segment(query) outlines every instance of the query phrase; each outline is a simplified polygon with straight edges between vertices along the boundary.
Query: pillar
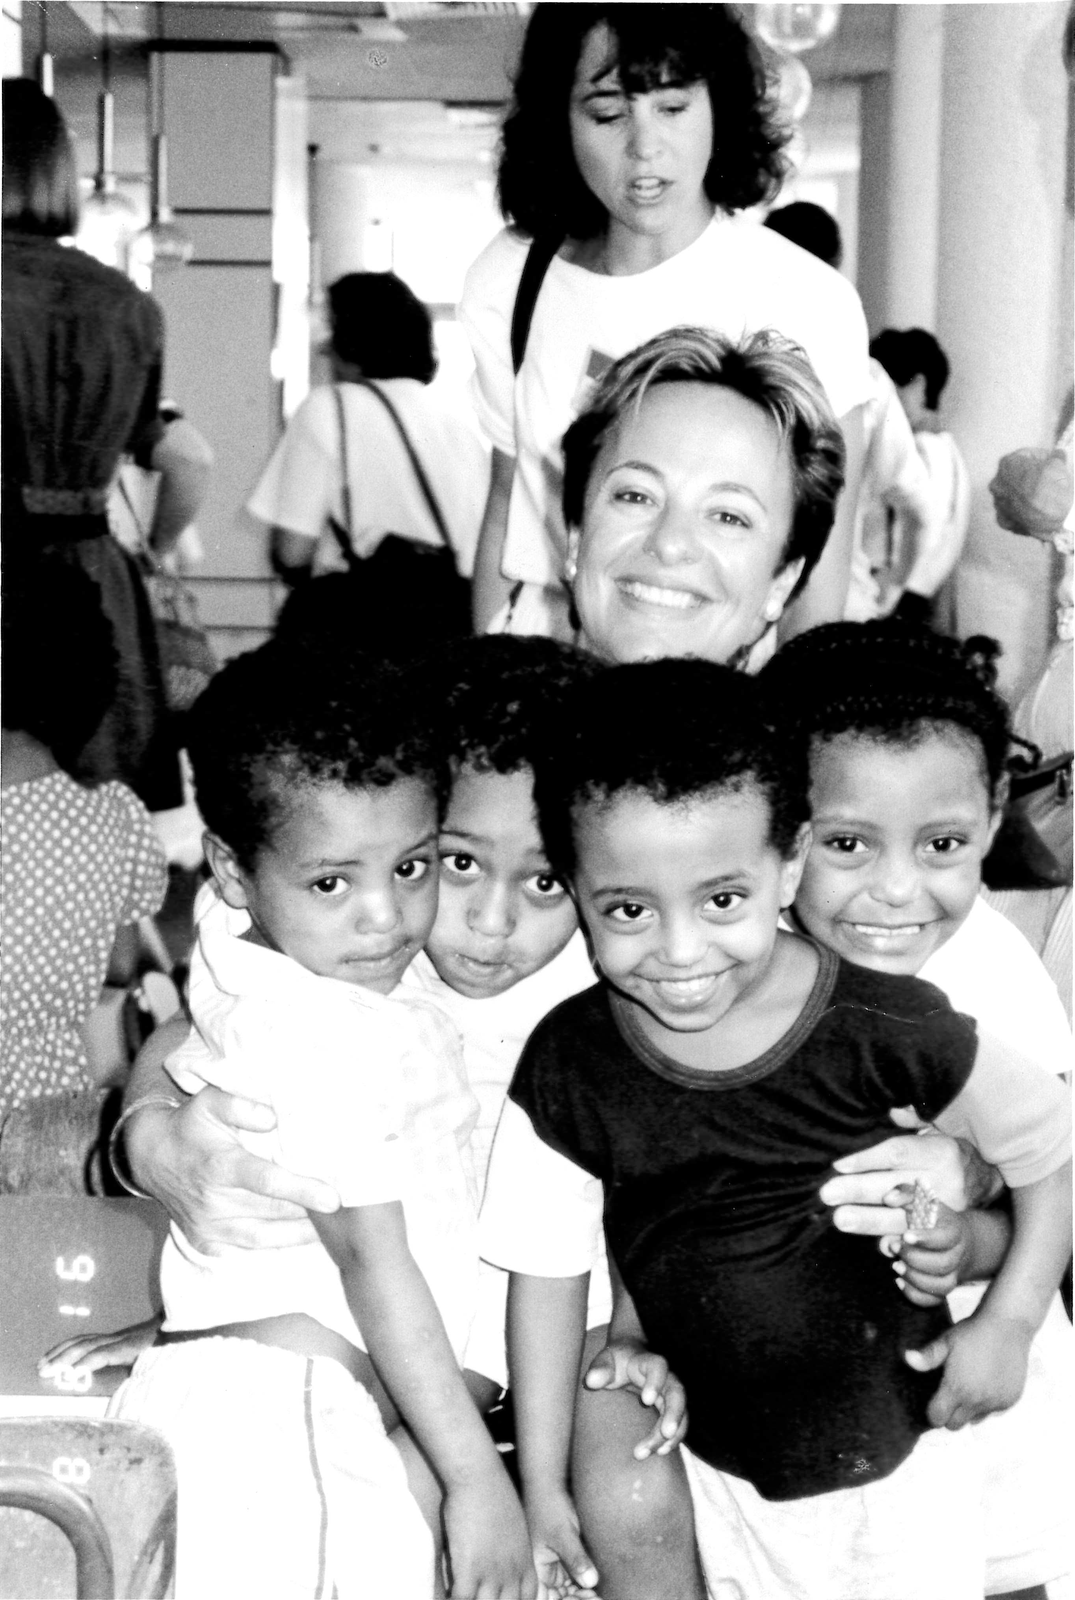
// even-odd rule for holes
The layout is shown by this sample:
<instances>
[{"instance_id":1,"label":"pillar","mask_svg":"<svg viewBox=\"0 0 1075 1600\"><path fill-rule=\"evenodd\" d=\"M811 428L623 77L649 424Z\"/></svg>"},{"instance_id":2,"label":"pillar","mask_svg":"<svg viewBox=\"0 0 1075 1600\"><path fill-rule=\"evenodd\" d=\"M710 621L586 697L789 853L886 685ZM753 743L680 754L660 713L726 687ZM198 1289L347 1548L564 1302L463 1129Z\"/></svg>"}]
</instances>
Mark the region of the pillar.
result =
<instances>
[{"instance_id":1,"label":"pillar","mask_svg":"<svg viewBox=\"0 0 1075 1600\"><path fill-rule=\"evenodd\" d=\"M278 103L279 54L272 43L175 39L155 42L161 74L161 124L168 141L168 190L176 221L194 242L194 257L187 267L154 273L152 290L166 316L165 390L209 441L216 456L209 491L197 520L206 559L192 579L203 617L223 655L230 655L257 645L272 627L279 596L267 560L267 532L243 507L279 436L282 412L281 332L283 303L279 259L274 260L274 212L280 205L280 138L298 144L301 198L304 194L305 125L292 106L282 117ZM299 247L293 253L304 273L307 254L300 217L290 230ZM285 231L276 226L277 259ZM287 347L302 342L289 334Z\"/></svg>"},{"instance_id":2,"label":"pillar","mask_svg":"<svg viewBox=\"0 0 1075 1600\"><path fill-rule=\"evenodd\" d=\"M946 7L930 4L902 4L894 7L893 55L890 75L887 192L885 199L888 251L885 290L884 325L898 328L917 326L933 331L936 325L944 18Z\"/></svg>"},{"instance_id":3,"label":"pillar","mask_svg":"<svg viewBox=\"0 0 1075 1600\"><path fill-rule=\"evenodd\" d=\"M952 365L945 413L967 461L973 494L970 532L955 591L959 633L984 632L1000 638L1005 648L1002 687L1017 696L1042 666L1052 632L1052 551L997 528L987 486L1001 455L1020 446L1052 444L1061 396L1071 379L1071 350L1063 341L1071 292L1065 196L1068 85L1060 51L1067 6L1060 0L1031 4L963 4L946 7L944 29L936 331Z\"/></svg>"}]
</instances>

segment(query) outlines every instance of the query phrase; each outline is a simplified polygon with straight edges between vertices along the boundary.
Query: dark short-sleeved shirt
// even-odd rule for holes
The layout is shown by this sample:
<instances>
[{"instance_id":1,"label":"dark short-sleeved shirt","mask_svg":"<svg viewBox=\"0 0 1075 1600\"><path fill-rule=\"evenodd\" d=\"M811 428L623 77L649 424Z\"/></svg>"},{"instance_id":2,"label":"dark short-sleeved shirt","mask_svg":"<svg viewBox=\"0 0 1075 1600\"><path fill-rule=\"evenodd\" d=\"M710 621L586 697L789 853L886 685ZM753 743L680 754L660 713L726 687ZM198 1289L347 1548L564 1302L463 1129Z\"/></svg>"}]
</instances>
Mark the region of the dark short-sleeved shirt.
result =
<instances>
[{"instance_id":1,"label":"dark short-sleeved shirt","mask_svg":"<svg viewBox=\"0 0 1075 1600\"><path fill-rule=\"evenodd\" d=\"M684 1067L659 1053L639 1030L632 1006L602 984L562 1004L538 1027L525 1050L510 1092L542 1140L603 1182L607 1239L652 1347L664 1354L687 1388L692 1451L722 1470L749 1479L767 1499L794 1498L860 1484L887 1475L907 1456L928 1424L925 1412L940 1375L912 1372L903 1356L949 1325L946 1308L917 1308L897 1293L891 1265L872 1240L839 1233L817 1195L835 1160L891 1135L890 1108L912 1104L928 1120L956 1097L971 1073L976 1051L975 1026L928 983L859 969L823 950L810 999L791 1030L760 1058L732 1071L706 1072Z\"/></svg>"},{"instance_id":2,"label":"dark short-sleeved shirt","mask_svg":"<svg viewBox=\"0 0 1075 1600\"><path fill-rule=\"evenodd\" d=\"M119 272L56 240L4 229L2 248L3 481L5 489L104 489L109 485L121 453L132 453L145 465L163 430L158 419L163 341L162 316L156 303Z\"/></svg>"}]
</instances>

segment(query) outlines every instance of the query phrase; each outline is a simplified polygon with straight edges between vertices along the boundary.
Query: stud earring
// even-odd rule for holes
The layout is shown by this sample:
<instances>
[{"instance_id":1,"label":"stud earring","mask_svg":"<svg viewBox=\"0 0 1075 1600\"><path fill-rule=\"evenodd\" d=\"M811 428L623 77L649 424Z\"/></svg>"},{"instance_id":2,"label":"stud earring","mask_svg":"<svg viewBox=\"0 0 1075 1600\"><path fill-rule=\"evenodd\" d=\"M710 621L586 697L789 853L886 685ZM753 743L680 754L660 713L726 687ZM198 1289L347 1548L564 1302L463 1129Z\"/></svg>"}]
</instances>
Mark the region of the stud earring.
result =
<instances>
[{"instance_id":1,"label":"stud earring","mask_svg":"<svg viewBox=\"0 0 1075 1600\"><path fill-rule=\"evenodd\" d=\"M576 560L573 556L569 556L565 563L565 578L568 583L573 583L577 574L577 564Z\"/></svg>"}]
</instances>

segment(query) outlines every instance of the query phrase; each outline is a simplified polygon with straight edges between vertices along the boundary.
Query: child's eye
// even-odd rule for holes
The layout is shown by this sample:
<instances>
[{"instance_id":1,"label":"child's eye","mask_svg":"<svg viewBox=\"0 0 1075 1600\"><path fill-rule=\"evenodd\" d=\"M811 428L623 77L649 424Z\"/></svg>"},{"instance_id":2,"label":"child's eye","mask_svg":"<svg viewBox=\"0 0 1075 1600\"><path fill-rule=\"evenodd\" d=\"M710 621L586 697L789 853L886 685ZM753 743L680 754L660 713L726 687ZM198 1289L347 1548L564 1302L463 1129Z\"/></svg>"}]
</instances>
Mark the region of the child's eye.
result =
<instances>
[{"instance_id":1,"label":"child's eye","mask_svg":"<svg viewBox=\"0 0 1075 1600\"><path fill-rule=\"evenodd\" d=\"M604 915L615 922L636 923L650 914L647 907L631 902L622 902L607 909Z\"/></svg>"},{"instance_id":2,"label":"child's eye","mask_svg":"<svg viewBox=\"0 0 1075 1600\"><path fill-rule=\"evenodd\" d=\"M564 896L566 891L558 879L550 873L540 873L533 876L526 881L525 888L530 894L543 899L558 899Z\"/></svg>"},{"instance_id":3,"label":"child's eye","mask_svg":"<svg viewBox=\"0 0 1075 1600\"><path fill-rule=\"evenodd\" d=\"M941 855L948 855L956 853L967 841L959 836L947 835L937 837L929 841L926 847L928 851Z\"/></svg>"},{"instance_id":4,"label":"child's eye","mask_svg":"<svg viewBox=\"0 0 1075 1600\"><path fill-rule=\"evenodd\" d=\"M329 875L313 882L312 888L320 897L337 897L346 891L348 887L347 880L339 875Z\"/></svg>"},{"instance_id":5,"label":"child's eye","mask_svg":"<svg viewBox=\"0 0 1075 1600\"><path fill-rule=\"evenodd\" d=\"M840 854L848 855L861 852L866 849L865 843L858 837L853 835L834 835L825 839L824 843L826 848Z\"/></svg>"},{"instance_id":6,"label":"child's eye","mask_svg":"<svg viewBox=\"0 0 1075 1600\"><path fill-rule=\"evenodd\" d=\"M723 912L734 910L746 897L738 891L721 891L710 896L709 904L718 911Z\"/></svg>"},{"instance_id":7,"label":"child's eye","mask_svg":"<svg viewBox=\"0 0 1075 1600\"><path fill-rule=\"evenodd\" d=\"M463 852L453 852L445 854L441 858L442 867L452 876L474 880L480 873L480 867L473 857Z\"/></svg>"},{"instance_id":8,"label":"child's eye","mask_svg":"<svg viewBox=\"0 0 1075 1600\"><path fill-rule=\"evenodd\" d=\"M395 870L396 876L405 882L412 883L419 881L428 873L430 866L429 861L420 859L410 859L398 864Z\"/></svg>"}]
</instances>

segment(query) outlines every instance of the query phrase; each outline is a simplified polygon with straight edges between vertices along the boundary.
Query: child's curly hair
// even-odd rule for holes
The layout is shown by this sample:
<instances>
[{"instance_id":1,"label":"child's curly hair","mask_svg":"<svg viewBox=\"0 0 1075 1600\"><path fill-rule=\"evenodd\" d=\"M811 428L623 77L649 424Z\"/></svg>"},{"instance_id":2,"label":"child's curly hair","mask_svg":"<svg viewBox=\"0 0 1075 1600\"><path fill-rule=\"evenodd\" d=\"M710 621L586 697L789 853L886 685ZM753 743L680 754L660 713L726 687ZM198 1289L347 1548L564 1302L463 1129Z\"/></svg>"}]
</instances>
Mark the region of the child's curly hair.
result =
<instances>
[{"instance_id":1,"label":"child's curly hair","mask_svg":"<svg viewBox=\"0 0 1075 1600\"><path fill-rule=\"evenodd\" d=\"M574 869L573 814L578 804L607 802L628 791L669 805L713 794L757 792L770 810L769 841L785 860L792 854L800 828L809 816L805 751L776 737L758 682L727 667L694 658L647 661L608 668L576 688L555 741L551 741L536 766L535 796L545 845L555 872L570 876Z\"/></svg>"},{"instance_id":2,"label":"child's curly hair","mask_svg":"<svg viewBox=\"0 0 1075 1600\"><path fill-rule=\"evenodd\" d=\"M942 724L960 729L978 744L991 801L995 801L1014 743L1024 743L1013 736L1008 708L995 687L999 643L982 635L959 641L901 621L885 619L873 622L827 624L806 632L782 647L763 671L760 681L787 732L806 745L851 733L882 744L915 745Z\"/></svg>"},{"instance_id":3,"label":"child's curly hair","mask_svg":"<svg viewBox=\"0 0 1075 1600\"><path fill-rule=\"evenodd\" d=\"M350 650L306 641L275 640L230 662L215 676L188 715L187 741L198 805L208 829L230 847L244 870L253 870L257 853L287 815L291 799L300 791L329 782L352 788L384 788L407 776L427 782L442 807L447 790L447 772L437 752L428 718L405 673Z\"/></svg>"},{"instance_id":4,"label":"child's curly hair","mask_svg":"<svg viewBox=\"0 0 1075 1600\"><path fill-rule=\"evenodd\" d=\"M490 635L463 640L424 665L443 753L454 765L468 764L482 771L509 775L525 767L534 768L540 751L555 737L566 708L579 685L604 669L591 657L570 646L542 637Z\"/></svg>"}]
</instances>

